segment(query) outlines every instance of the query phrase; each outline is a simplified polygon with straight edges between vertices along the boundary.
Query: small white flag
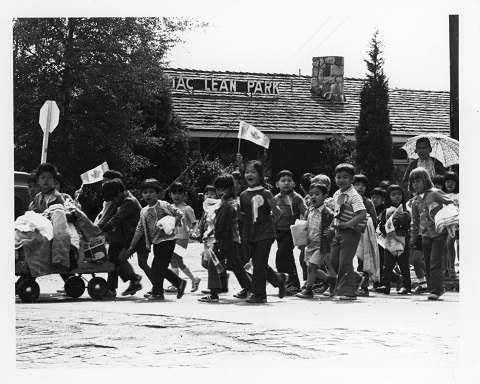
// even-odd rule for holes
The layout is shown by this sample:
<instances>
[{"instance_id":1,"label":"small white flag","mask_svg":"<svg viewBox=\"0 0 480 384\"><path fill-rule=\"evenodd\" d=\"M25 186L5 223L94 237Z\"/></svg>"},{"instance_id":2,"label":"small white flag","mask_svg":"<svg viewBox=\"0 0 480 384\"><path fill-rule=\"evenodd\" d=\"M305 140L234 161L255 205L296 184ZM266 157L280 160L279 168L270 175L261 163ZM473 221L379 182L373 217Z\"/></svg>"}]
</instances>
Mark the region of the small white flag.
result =
<instances>
[{"instance_id":1,"label":"small white flag","mask_svg":"<svg viewBox=\"0 0 480 384\"><path fill-rule=\"evenodd\" d=\"M270 139L264 134L259 130L252 125L247 123L244 121L240 121L238 136L239 139L244 139L252 142L268 149L269 147Z\"/></svg>"},{"instance_id":2,"label":"small white flag","mask_svg":"<svg viewBox=\"0 0 480 384\"><path fill-rule=\"evenodd\" d=\"M102 180L103 179L103 175L105 171L109 170L109 168L107 162L105 162L100 165L82 174L81 173L81 177L83 184L90 184L95 183Z\"/></svg>"}]
</instances>

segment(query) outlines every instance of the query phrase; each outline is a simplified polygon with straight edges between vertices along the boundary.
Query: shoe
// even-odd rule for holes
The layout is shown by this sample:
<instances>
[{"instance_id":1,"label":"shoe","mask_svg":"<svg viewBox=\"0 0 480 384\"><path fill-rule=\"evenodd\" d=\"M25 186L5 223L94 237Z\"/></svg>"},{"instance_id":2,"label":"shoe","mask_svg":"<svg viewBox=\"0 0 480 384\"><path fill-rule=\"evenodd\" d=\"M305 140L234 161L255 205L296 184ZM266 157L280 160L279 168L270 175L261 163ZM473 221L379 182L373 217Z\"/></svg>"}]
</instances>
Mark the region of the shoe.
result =
<instances>
[{"instance_id":1,"label":"shoe","mask_svg":"<svg viewBox=\"0 0 480 384\"><path fill-rule=\"evenodd\" d=\"M286 293L286 285L288 282L290 277L288 274L284 273L280 273L281 281L278 288L279 290L278 296L281 298L285 297Z\"/></svg>"},{"instance_id":2,"label":"shoe","mask_svg":"<svg viewBox=\"0 0 480 384\"><path fill-rule=\"evenodd\" d=\"M406 289L407 288L404 288L399 291L397 291L397 294L402 295L411 295L411 291Z\"/></svg>"},{"instance_id":3,"label":"shoe","mask_svg":"<svg viewBox=\"0 0 480 384\"><path fill-rule=\"evenodd\" d=\"M165 300L165 296L162 294L150 294L149 296L145 295L145 297L149 300Z\"/></svg>"},{"instance_id":4,"label":"shoe","mask_svg":"<svg viewBox=\"0 0 480 384\"><path fill-rule=\"evenodd\" d=\"M172 285L165 289L165 292L172 293L177 293L178 291L177 287L176 287Z\"/></svg>"},{"instance_id":5,"label":"shoe","mask_svg":"<svg viewBox=\"0 0 480 384\"><path fill-rule=\"evenodd\" d=\"M178 288L177 299L180 299L184 294L185 289L187 285L187 281L182 279L182 282L181 282L179 287Z\"/></svg>"},{"instance_id":6,"label":"shoe","mask_svg":"<svg viewBox=\"0 0 480 384\"><path fill-rule=\"evenodd\" d=\"M402 288L403 278L402 276L399 276L399 278L396 283L396 291L398 292Z\"/></svg>"},{"instance_id":7,"label":"shoe","mask_svg":"<svg viewBox=\"0 0 480 384\"><path fill-rule=\"evenodd\" d=\"M323 294L323 296L329 297L333 297L334 295L334 287L330 286Z\"/></svg>"},{"instance_id":8,"label":"shoe","mask_svg":"<svg viewBox=\"0 0 480 384\"><path fill-rule=\"evenodd\" d=\"M198 290L200 282L201 282L201 279L197 277L193 283L192 281L192 285L191 292L196 292Z\"/></svg>"},{"instance_id":9,"label":"shoe","mask_svg":"<svg viewBox=\"0 0 480 384\"><path fill-rule=\"evenodd\" d=\"M417 286L413 292L418 294L423 293L429 292L428 291L428 289L426 285L424 284L420 284L422 285Z\"/></svg>"},{"instance_id":10,"label":"shoe","mask_svg":"<svg viewBox=\"0 0 480 384\"><path fill-rule=\"evenodd\" d=\"M239 299L246 299L248 296L249 290L244 288L245 289L243 289L236 294L232 296Z\"/></svg>"},{"instance_id":11,"label":"shoe","mask_svg":"<svg viewBox=\"0 0 480 384\"><path fill-rule=\"evenodd\" d=\"M301 289L292 285L286 287L286 296L291 296L295 295L303 290L301 290Z\"/></svg>"},{"instance_id":12,"label":"shoe","mask_svg":"<svg viewBox=\"0 0 480 384\"><path fill-rule=\"evenodd\" d=\"M338 299L342 301L352 301L357 299L357 297L355 296L339 296Z\"/></svg>"},{"instance_id":13,"label":"shoe","mask_svg":"<svg viewBox=\"0 0 480 384\"><path fill-rule=\"evenodd\" d=\"M219 302L219 298L217 297L218 298L214 298L210 295L208 295L203 297L202 297L198 299L198 301L205 302Z\"/></svg>"},{"instance_id":14,"label":"shoe","mask_svg":"<svg viewBox=\"0 0 480 384\"><path fill-rule=\"evenodd\" d=\"M142 284L141 286L140 282L142 278L141 276L137 275L137 278L134 280L130 280L130 282L129 286L122 294L122 296L133 295L138 291L142 289Z\"/></svg>"},{"instance_id":15,"label":"shoe","mask_svg":"<svg viewBox=\"0 0 480 384\"><path fill-rule=\"evenodd\" d=\"M56 291L58 292L57 293L65 294L65 292L66 294L65 289L60 289Z\"/></svg>"},{"instance_id":16,"label":"shoe","mask_svg":"<svg viewBox=\"0 0 480 384\"><path fill-rule=\"evenodd\" d=\"M248 303L259 304L268 302L266 297L255 294L253 294L245 301Z\"/></svg>"},{"instance_id":17,"label":"shoe","mask_svg":"<svg viewBox=\"0 0 480 384\"><path fill-rule=\"evenodd\" d=\"M104 298L115 298L117 295L115 290L107 290L106 294L105 292Z\"/></svg>"},{"instance_id":18,"label":"shoe","mask_svg":"<svg viewBox=\"0 0 480 384\"><path fill-rule=\"evenodd\" d=\"M384 286L380 286L382 287L375 288L375 290L374 291L378 293L382 293L388 295L390 294L390 289Z\"/></svg>"},{"instance_id":19,"label":"shoe","mask_svg":"<svg viewBox=\"0 0 480 384\"><path fill-rule=\"evenodd\" d=\"M296 297L303 298L313 298L314 296L313 290L311 289L307 289L307 288L296 294Z\"/></svg>"},{"instance_id":20,"label":"shoe","mask_svg":"<svg viewBox=\"0 0 480 384\"><path fill-rule=\"evenodd\" d=\"M322 284L317 284L313 285L312 290L314 294L318 294L319 295L324 293L328 288L329 287L327 283L320 283Z\"/></svg>"},{"instance_id":21,"label":"shoe","mask_svg":"<svg viewBox=\"0 0 480 384\"><path fill-rule=\"evenodd\" d=\"M201 290L201 293L204 294L210 294L211 293L209 289L205 290Z\"/></svg>"},{"instance_id":22,"label":"shoe","mask_svg":"<svg viewBox=\"0 0 480 384\"><path fill-rule=\"evenodd\" d=\"M369 292L368 287L360 287L357 291L356 293L358 297L359 296L367 297L369 296Z\"/></svg>"},{"instance_id":23,"label":"shoe","mask_svg":"<svg viewBox=\"0 0 480 384\"><path fill-rule=\"evenodd\" d=\"M438 294L432 293L429 294L427 298L429 299L427 300L438 300L440 297L441 296L446 292L444 291Z\"/></svg>"},{"instance_id":24,"label":"shoe","mask_svg":"<svg viewBox=\"0 0 480 384\"><path fill-rule=\"evenodd\" d=\"M151 290L149 291L145 294L144 295L145 298L148 298L151 294L152 296L152 291Z\"/></svg>"}]
</instances>

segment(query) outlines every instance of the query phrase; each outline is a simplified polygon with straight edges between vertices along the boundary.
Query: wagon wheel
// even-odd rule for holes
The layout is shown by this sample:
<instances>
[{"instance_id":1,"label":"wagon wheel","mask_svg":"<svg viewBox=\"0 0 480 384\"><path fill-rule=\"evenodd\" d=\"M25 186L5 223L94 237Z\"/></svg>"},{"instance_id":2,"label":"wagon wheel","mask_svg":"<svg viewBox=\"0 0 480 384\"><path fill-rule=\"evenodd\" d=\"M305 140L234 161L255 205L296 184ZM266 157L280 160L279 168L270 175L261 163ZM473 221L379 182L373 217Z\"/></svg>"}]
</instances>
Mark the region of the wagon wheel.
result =
<instances>
[{"instance_id":1,"label":"wagon wheel","mask_svg":"<svg viewBox=\"0 0 480 384\"><path fill-rule=\"evenodd\" d=\"M40 292L40 288L38 284L35 280L29 279L22 281L18 286L18 294L20 298L23 302L27 302L30 303L35 301L38 299Z\"/></svg>"},{"instance_id":2,"label":"wagon wheel","mask_svg":"<svg viewBox=\"0 0 480 384\"><path fill-rule=\"evenodd\" d=\"M107 291L107 284L106 280L100 277L93 277L88 283L87 288L88 292L92 299L97 300L103 299Z\"/></svg>"},{"instance_id":3,"label":"wagon wheel","mask_svg":"<svg viewBox=\"0 0 480 384\"><path fill-rule=\"evenodd\" d=\"M84 294L85 290L85 284L82 278L78 276L71 276L65 281L65 285L64 287L66 295L73 298L78 298Z\"/></svg>"}]
</instances>

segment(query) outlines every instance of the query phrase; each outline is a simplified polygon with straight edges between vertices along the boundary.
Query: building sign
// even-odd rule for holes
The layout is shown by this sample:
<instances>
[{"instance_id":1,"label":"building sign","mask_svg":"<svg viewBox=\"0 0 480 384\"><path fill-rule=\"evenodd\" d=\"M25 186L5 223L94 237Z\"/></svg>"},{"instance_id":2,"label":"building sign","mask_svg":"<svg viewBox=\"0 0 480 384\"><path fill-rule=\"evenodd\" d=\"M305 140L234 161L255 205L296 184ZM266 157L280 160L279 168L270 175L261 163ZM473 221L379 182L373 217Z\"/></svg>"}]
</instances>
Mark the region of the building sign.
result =
<instances>
[{"instance_id":1,"label":"building sign","mask_svg":"<svg viewBox=\"0 0 480 384\"><path fill-rule=\"evenodd\" d=\"M280 82L279 81L263 80L257 80L251 79L243 80L224 78L217 78L212 76L197 78L179 76L181 77L171 77L172 85L172 89L178 91L186 90L189 91L199 90L204 91L233 93L264 94L278 95Z\"/></svg>"}]
</instances>

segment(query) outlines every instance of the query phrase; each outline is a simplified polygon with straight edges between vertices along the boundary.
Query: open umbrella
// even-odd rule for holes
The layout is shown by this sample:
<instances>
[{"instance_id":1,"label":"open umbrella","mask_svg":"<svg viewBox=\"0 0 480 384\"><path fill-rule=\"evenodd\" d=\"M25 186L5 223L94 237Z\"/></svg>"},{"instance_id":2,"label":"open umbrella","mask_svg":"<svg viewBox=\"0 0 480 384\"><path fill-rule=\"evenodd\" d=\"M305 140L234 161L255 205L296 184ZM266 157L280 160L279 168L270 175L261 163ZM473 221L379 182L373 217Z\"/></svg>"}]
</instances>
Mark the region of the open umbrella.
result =
<instances>
[{"instance_id":1,"label":"open umbrella","mask_svg":"<svg viewBox=\"0 0 480 384\"><path fill-rule=\"evenodd\" d=\"M430 141L432 149L430 156L435 158L442 162L445 167L460 163L459 162L459 141L445 135L439 134L431 133L417 136L410 138L406 142L401 148L407 152L408 158L413 159L417 159L418 155L415 153L416 143L419 138L424 137L428 138Z\"/></svg>"}]
</instances>

